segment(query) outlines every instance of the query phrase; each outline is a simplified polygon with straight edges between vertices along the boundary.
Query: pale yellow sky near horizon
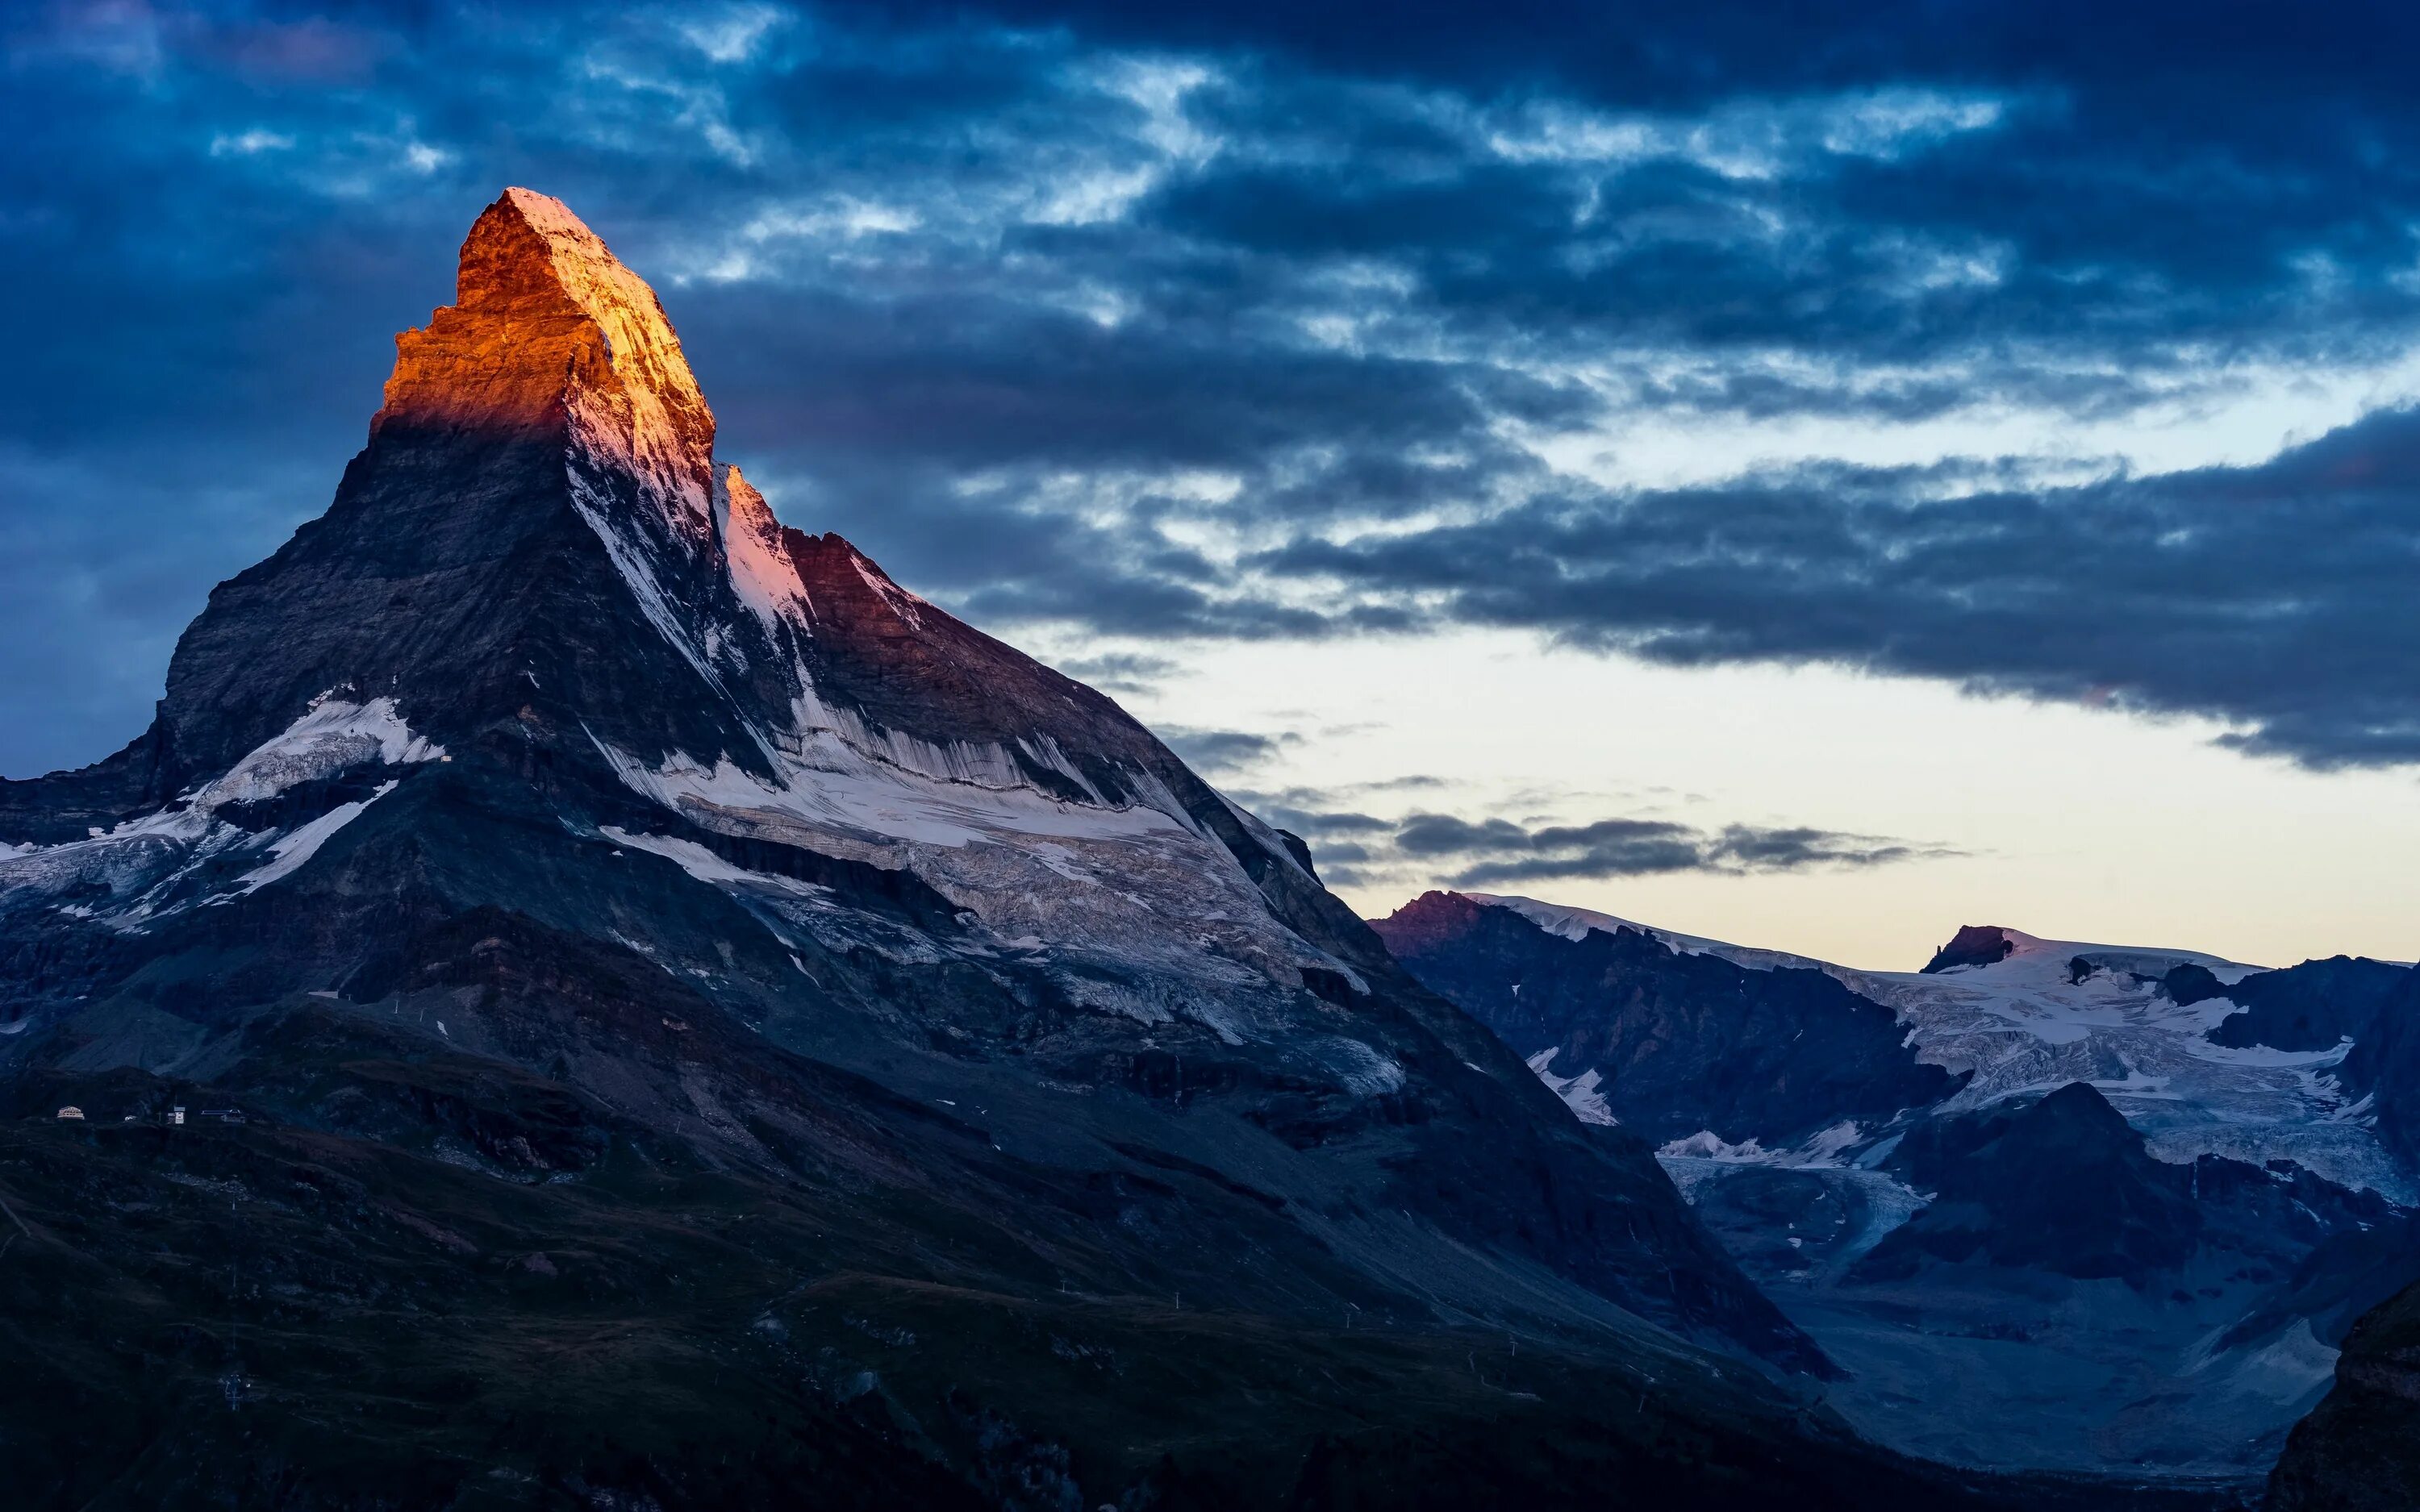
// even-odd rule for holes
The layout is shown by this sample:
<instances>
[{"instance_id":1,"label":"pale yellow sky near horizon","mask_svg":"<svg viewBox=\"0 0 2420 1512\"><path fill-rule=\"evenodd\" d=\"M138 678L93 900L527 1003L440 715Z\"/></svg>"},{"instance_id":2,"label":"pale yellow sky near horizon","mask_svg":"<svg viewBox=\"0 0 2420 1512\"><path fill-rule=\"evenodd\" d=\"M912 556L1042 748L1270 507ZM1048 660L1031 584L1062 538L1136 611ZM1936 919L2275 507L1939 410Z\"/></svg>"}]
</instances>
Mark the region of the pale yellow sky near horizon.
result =
<instances>
[{"instance_id":1,"label":"pale yellow sky near horizon","mask_svg":"<svg viewBox=\"0 0 2420 1512\"><path fill-rule=\"evenodd\" d=\"M1666 817L1711 829L1727 824L1801 825L1953 847L1965 855L1874 866L1740 876L1696 872L1490 886L1689 933L1873 968L1914 969L1962 923L1998 923L2049 938L2189 949L2269 966L2341 952L2408 961L2415 954L2401 858L2420 852L2420 784L2410 771L2314 773L2212 746L2218 727L2009 699L1968 697L1942 685L1818 668L1670 669L1548 645L1527 633L1461 630L1434 636L1303 643L1151 643L1184 670L1121 702L1150 724L1287 736L1269 761L1217 779L1224 788L1270 792L1295 785L1342 795L1337 804L1391 818L1416 810L1531 823ZM1364 915L1381 915L1451 874L1452 864L1338 891ZM1363 785L1416 775L1442 779L1443 787L1353 793Z\"/></svg>"}]
</instances>

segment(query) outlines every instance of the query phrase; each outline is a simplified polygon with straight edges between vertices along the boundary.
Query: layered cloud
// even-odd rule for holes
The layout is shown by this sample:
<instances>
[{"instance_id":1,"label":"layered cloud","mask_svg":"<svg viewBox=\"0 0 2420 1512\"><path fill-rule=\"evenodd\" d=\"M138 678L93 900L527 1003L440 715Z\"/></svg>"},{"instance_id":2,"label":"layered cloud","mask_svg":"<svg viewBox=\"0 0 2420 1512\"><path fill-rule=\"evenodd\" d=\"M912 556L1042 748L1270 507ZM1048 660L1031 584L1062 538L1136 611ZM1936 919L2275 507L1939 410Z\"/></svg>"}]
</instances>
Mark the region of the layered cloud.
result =
<instances>
[{"instance_id":1,"label":"layered cloud","mask_svg":"<svg viewBox=\"0 0 2420 1512\"><path fill-rule=\"evenodd\" d=\"M1745 872L1867 866L1956 854L1947 849L1801 826L1765 828L1733 824L1713 833L1669 820L1622 818L1527 827L1498 818L1474 823L1444 814L1415 813L1396 827L1390 840L1395 852L1409 860L1450 859L1462 868L1450 875L1454 886L1481 887L1556 880L1599 880L1689 871Z\"/></svg>"},{"instance_id":2,"label":"layered cloud","mask_svg":"<svg viewBox=\"0 0 2420 1512\"><path fill-rule=\"evenodd\" d=\"M389 337L447 297L454 242L507 181L565 195L662 290L738 457L792 522L847 532L903 578L992 628L1107 638L1100 675L1144 680L1189 637L1326 638L1490 624L1665 662L1825 661L2030 697L2219 718L2245 749L2321 766L2420 761L2408 583L2420 533L2420 111L2395 65L2412 22L2400 11L1882 6L1820 27L1735 7L1444 10L1223 4L1175 10L1002 1L988 8L64 6L15 14L0 105L0 280L16 353L0 377L0 771L93 760L139 728L170 638L208 591L320 508L376 400ZM1684 854L1703 870L1889 859L1895 842L1800 831L1629 831L1548 825L1496 850L1431 853L1464 875L1606 875Z\"/></svg>"},{"instance_id":3,"label":"layered cloud","mask_svg":"<svg viewBox=\"0 0 2420 1512\"><path fill-rule=\"evenodd\" d=\"M1388 817L1345 806L1351 795L1296 790L1243 794L1264 816L1304 838L1329 885L1378 890L1443 886L1483 888L1557 882L1595 882L1686 872L1733 875L1865 868L1965 855L1953 847L1798 825L1725 825L1711 828L1662 816L1612 817L1580 821L1472 819L1419 807ZM1393 795L1421 795L1426 784L1392 784Z\"/></svg>"}]
</instances>

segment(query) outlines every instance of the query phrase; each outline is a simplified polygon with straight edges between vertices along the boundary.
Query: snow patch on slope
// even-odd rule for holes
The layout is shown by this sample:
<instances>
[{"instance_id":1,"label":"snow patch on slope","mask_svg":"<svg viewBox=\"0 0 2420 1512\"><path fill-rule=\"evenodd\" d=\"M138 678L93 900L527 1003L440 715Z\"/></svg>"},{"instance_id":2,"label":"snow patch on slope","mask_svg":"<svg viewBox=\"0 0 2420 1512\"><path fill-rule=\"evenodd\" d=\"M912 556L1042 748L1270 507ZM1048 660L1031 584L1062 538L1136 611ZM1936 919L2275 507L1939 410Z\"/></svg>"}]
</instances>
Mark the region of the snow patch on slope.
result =
<instances>
[{"instance_id":1,"label":"snow patch on slope","mask_svg":"<svg viewBox=\"0 0 2420 1512\"><path fill-rule=\"evenodd\" d=\"M740 885L767 888L803 897L824 896L830 889L799 879L752 871L733 865L702 844L681 839L636 833L607 825L599 832L617 844L670 859L695 880L719 885Z\"/></svg>"},{"instance_id":2,"label":"snow patch on slope","mask_svg":"<svg viewBox=\"0 0 2420 1512\"><path fill-rule=\"evenodd\" d=\"M1598 1071L1590 1068L1575 1077L1560 1077L1550 1070L1559 1047L1550 1046L1526 1058L1528 1067L1546 1087L1560 1098L1581 1122L1607 1126L1618 1126L1618 1121L1599 1090L1601 1076Z\"/></svg>"},{"instance_id":3,"label":"snow patch on slope","mask_svg":"<svg viewBox=\"0 0 2420 1512\"><path fill-rule=\"evenodd\" d=\"M369 798L347 802L299 827L269 845L273 860L238 878L242 893L249 894L293 872L311 859L328 840L365 810L371 803L392 792L398 783L391 779L379 787Z\"/></svg>"},{"instance_id":4,"label":"snow patch on slope","mask_svg":"<svg viewBox=\"0 0 2420 1512\"><path fill-rule=\"evenodd\" d=\"M810 683L792 702L790 731L775 734L771 743L798 766L821 772L851 773L874 769L895 771L937 782L1002 791L1036 791L1030 766L1060 778L1091 807L1116 808L1045 733L1020 738L1012 746L999 742L929 741L899 731L875 728L850 708L824 703ZM1181 806L1156 779L1136 771L1128 775L1149 806L1191 827Z\"/></svg>"},{"instance_id":5,"label":"snow patch on slope","mask_svg":"<svg viewBox=\"0 0 2420 1512\"><path fill-rule=\"evenodd\" d=\"M675 600L659 577L651 552L616 524L616 509L609 490L575 462L568 470L570 495L576 510L596 532L644 616L719 695L727 697L720 675L710 667L705 648L694 640L675 608Z\"/></svg>"},{"instance_id":6,"label":"snow patch on slope","mask_svg":"<svg viewBox=\"0 0 2420 1512\"><path fill-rule=\"evenodd\" d=\"M1124 795L1113 801L1045 734L1006 743L933 742L870 728L851 712L824 706L809 689L793 709L797 729L762 734L776 769L770 778L677 753L655 764L596 742L624 783L706 829L910 872L961 910L954 927L896 932L874 943L830 904L768 896L765 887L714 872L701 855L661 851L725 887L749 891L751 906L830 945L992 960L1012 956L1046 968L1069 1001L1152 1025L1187 1019L1235 1043L1295 1032L1304 1012L1335 1013L1305 986L1307 969L1337 975L1365 991L1357 973L1281 924L1236 856L1195 822L1165 782L1145 768L1123 768L1104 782ZM1382 1057L1336 1046L1304 1051L1355 1096L1381 1096L1403 1072Z\"/></svg>"},{"instance_id":7,"label":"snow patch on slope","mask_svg":"<svg viewBox=\"0 0 2420 1512\"><path fill-rule=\"evenodd\" d=\"M1837 1168L1845 1164L1840 1157L1864 1137L1861 1126L1854 1120L1843 1120L1817 1133L1799 1147L1766 1150L1755 1137L1737 1144L1726 1142L1711 1129L1668 1142L1655 1152L1668 1159L1697 1159L1734 1165L1761 1165L1798 1168Z\"/></svg>"},{"instance_id":8,"label":"snow patch on slope","mask_svg":"<svg viewBox=\"0 0 2420 1512\"><path fill-rule=\"evenodd\" d=\"M324 693L286 730L240 758L225 774L188 795L188 806L205 812L225 804L263 802L294 787L366 764L405 765L444 759L444 748L412 733L392 698L380 697L361 705Z\"/></svg>"},{"instance_id":9,"label":"snow patch on slope","mask_svg":"<svg viewBox=\"0 0 2420 1512\"><path fill-rule=\"evenodd\" d=\"M1319 1042L1326 1054L1323 1057L1348 1088L1362 1096L1374 1097L1399 1091L1406 1083L1406 1074L1400 1064L1363 1041L1342 1036L1327 1036Z\"/></svg>"},{"instance_id":10,"label":"snow patch on slope","mask_svg":"<svg viewBox=\"0 0 2420 1512\"><path fill-rule=\"evenodd\" d=\"M653 768L598 741L599 748L627 784L677 812L703 817L774 814L867 841L898 841L952 849L1006 837L1123 837L1181 827L1171 816L1150 807L1100 808L1060 800L1029 786L994 786L974 780L953 780L862 759L819 766L787 763L779 784L770 784L721 758L710 767L678 752ZM993 748L1001 765L1013 765L1003 751ZM979 760L967 764L978 770L993 763Z\"/></svg>"}]
</instances>

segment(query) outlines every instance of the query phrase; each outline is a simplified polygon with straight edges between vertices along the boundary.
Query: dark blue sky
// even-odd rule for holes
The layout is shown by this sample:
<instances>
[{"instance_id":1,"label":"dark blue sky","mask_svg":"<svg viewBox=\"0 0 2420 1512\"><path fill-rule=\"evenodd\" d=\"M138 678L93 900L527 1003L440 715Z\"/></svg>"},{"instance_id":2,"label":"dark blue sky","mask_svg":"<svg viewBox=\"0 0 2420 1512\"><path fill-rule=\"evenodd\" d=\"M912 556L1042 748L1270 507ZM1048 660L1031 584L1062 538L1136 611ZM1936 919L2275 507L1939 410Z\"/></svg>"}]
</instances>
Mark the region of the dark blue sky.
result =
<instances>
[{"instance_id":1,"label":"dark blue sky","mask_svg":"<svg viewBox=\"0 0 2420 1512\"><path fill-rule=\"evenodd\" d=\"M1466 8L1282 4L717 7L57 5L9 9L0 128L0 288L14 361L0 369L0 773L97 760L142 727L175 637L209 591L323 507L375 405L396 332L447 299L460 234L507 182L563 196L662 291L737 458L793 523L848 533L905 579L995 629L1098 633L1127 648L1197 638L1328 638L1499 625L1672 663L1823 661L2043 699L2224 718L2246 750L2322 767L2420 761L2420 109L2414 11L2393 6L1962 4L1553 6L1505 0Z\"/></svg>"}]
</instances>

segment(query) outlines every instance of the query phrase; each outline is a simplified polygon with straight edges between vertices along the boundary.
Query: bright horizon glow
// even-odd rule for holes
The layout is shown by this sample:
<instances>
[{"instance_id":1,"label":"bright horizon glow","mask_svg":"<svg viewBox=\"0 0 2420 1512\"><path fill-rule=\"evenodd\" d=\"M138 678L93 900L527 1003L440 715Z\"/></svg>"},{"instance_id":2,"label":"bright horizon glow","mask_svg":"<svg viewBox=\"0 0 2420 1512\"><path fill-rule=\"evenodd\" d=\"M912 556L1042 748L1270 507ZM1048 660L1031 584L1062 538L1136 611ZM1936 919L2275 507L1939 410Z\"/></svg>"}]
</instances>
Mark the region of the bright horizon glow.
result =
<instances>
[{"instance_id":1,"label":"bright horizon glow","mask_svg":"<svg viewBox=\"0 0 2420 1512\"><path fill-rule=\"evenodd\" d=\"M1662 928L1874 969L1916 969L1961 924L2002 924L2043 938L2195 949L2267 966L2340 953L2412 958L2404 858L2420 847L2420 812L2410 774L2388 771L2312 772L2211 746L2218 726L1961 694L1940 685L1819 668L1671 669L1548 646L1517 632L1460 631L1435 637L1313 643L1152 643L1185 671L1121 702L1150 725L1295 734L1267 761L1213 777L1221 789L1338 791L1416 775L1442 779L1437 789L1369 795L1340 803L1388 817L1415 810L1577 823L1608 817L1795 824L1954 846L1969 855L1860 868L1738 876L1698 872L1474 887L1600 910ZM1429 887L1448 887L1449 864L1431 875L1334 889L1365 917L1383 915Z\"/></svg>"}]
</instances>

